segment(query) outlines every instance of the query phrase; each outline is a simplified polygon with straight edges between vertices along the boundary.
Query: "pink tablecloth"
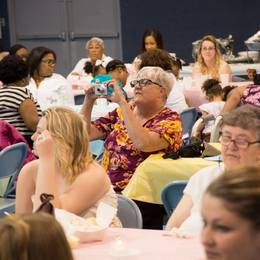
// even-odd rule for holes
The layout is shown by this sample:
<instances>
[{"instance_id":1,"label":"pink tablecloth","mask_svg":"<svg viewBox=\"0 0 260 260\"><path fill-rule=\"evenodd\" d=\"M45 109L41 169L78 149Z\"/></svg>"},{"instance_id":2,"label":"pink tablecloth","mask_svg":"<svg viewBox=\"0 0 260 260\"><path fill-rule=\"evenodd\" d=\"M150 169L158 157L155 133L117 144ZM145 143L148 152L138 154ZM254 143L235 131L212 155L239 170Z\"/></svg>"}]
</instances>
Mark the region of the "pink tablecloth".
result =
<instances>
[{"instance_id":1,"label":"pink tablecloth","mask_svg":"<svg viewBox=\"0 0 260 260\"><path fill-rule=\"evenodd\" d=\"M104 241L84 244L80 245L78 248L73 250L74 260L96 259L95 260L117 259L154 260L164 260L168 259L181 260L200 260L205 259L203 249L198 237L195 237L187 239L182 239L171 236L164 236L165 231L153 230L127 229L118 229L114 228L108 230ZM126 247L136 253L136 254L131 257L120 257L120 258L111 256L111 252L113 252L113 246L118 238L122 241Z\"/></svg>"}]
</instances>

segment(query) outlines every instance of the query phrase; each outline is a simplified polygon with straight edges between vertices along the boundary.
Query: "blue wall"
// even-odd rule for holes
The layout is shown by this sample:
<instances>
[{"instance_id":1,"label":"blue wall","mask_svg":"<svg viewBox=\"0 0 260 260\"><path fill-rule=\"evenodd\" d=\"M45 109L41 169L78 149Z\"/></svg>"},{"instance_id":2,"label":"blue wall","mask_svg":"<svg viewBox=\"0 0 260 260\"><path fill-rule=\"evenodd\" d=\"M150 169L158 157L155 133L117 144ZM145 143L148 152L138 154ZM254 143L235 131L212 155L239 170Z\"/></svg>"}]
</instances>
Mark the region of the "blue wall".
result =
<instances>
[{"instance_id":1,"label":"blue wall","mask_svg":"<svg viewBox=\"0 0 260 260\"><path fill-rule=\"evenodd\" d=\"M122 33L123 57L125 62L131 62L136 55L140 52L142 35L146 28L154 27L160 30L163 35L165 47L169 52L175 52L178 56L188 62L193 61L191 54L192 48L191 43L207 34L212 34L219 38L224 38L231 34L233 35L235 52L245 50L244 41L255 33L260 29L260 0L247 1L243 0L220 0L216 1L204 0L194 1L183 0L179 1L169 0L120 0L121 10Z\"/></svg>"}]
</instances>

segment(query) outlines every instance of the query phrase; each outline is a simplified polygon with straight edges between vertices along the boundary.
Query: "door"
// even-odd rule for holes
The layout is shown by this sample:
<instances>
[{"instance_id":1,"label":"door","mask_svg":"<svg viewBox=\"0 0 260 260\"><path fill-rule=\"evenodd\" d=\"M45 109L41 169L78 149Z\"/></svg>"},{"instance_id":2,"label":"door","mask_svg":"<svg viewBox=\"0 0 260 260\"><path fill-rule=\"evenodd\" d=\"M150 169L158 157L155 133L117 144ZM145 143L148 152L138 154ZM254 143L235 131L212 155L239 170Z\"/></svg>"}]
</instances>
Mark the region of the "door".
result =
<instances>
[{"instance_id":1,"label":"door","mask_svg":"<svg viewBox=\"0 0 260 260\"><path fill-rule=\"evenodd\" d=\"M8 50L9 48L10 41L9 37L8 24L8 15L7 4L7 0L1 0L0 3L0 48L2 48L4 50Z\"/></svg>"},{"instance_id":2,"label":"door","mask_svg":"<svg viewBox=\"0 0 260 260\"><path fill-rule=\"evenodd\" d=\"M30 49L37 46L45 46L54 50L57 55L57 60L56 71L66 76L71 70L79 59L86 56L85 45L86 41L93 36L102 37L105 43L106 54L113 57L118 58L122 58L120 15L119 0L45 0L10 0L9 11L11 34L11 44L18 43L24 44Z\"/></svg>"}]
</instances>

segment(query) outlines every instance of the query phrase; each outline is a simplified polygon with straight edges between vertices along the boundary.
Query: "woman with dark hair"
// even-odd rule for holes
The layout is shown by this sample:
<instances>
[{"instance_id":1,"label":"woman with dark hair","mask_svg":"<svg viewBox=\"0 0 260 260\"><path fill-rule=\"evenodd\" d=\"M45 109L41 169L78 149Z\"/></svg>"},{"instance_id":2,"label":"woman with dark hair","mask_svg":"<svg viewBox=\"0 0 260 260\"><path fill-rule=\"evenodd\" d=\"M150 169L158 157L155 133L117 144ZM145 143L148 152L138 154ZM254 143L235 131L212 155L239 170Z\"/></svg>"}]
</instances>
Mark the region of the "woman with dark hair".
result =
<instances>
[{"instance_id":1,"label":"woman with dark hair","mask_svg":"<svg viewBox=\"0 0 260 260\"><path fill-rule=\"evenodd\" d=\"M147 29L144 33L142 39L142 47L141 51L144 52L153 49L164 49L163 39L162 35L160 31L156 29Z\"/></svg>"},{"instance_id":2,"label":"woman with dark hair","mask_svg":"<svg viewBox=\"0 0 260 260\"><path fill-rule=\"evenodd\" d=\"M42 110L48 109L47 108L52 105L73 106L74 104L74 98L71 85L61 74L54 73L54 69L56 61L56 55L54 51L45 47L35 47L30 53L28 59L29 71L31 78L29 84L27 88L31 91L33 95L37 100L40 105Z\"/></svg>"},{"instance_id":3,"label":"woman with dark hair","mask_svg":"<svg viewBox=\"0 0 260 260\"><path fill-rule=\"evenodd\" d=\"M23 59L25 61L27 60L29 53L28 49L23 45L19 44L16 44L12 46L9 50L9 54L12 55L16 55Z\"/></svg>"},{"instance_id":4,"label":"woman with dark hair","mask_svg":"<svg viewBox=\"0 0 260 260\"><path fill-rule=\"evenodd\" d=\"M5 120L16 128L25 138L30 146L32 146L31 136L36 129L37 124L41 115L41 111L38 104L30 92L26 87L29 81L28 68L27 64L18 56L6 56L0 63L0 81L2 81L4 85L0 90L0 118Z\"/></svg>"},{"instance_id":5,"label":"woman with dark hair","mask_svg":"<svg viewBox=\"0 0 260 260\"><path fill-rule=\"evenodd\" d=\"M232 90L226 103L222 111L222 113L231 111L232 110L238 106L248 104L260 107L260 84L259 79L256 73L252 75L253 84L241 86L239 86Z\"/></svg>"},{"instance_id":6,"label":"woman with dark hair","mask_svg":"<svg viewBox=\"0 0 260 260\"><path fill-rule=\"evenodd\" d=\"M159 49L164 49L163 39L162 35L159 30L153 29L147 29L144 33L142 37L141 52L142 53L152 50ZM139 67L142 60L141 59L141 55L139 55L134 59L133 64L134 68L137 72L140 68Z\"/></svg>"}]
</instances>

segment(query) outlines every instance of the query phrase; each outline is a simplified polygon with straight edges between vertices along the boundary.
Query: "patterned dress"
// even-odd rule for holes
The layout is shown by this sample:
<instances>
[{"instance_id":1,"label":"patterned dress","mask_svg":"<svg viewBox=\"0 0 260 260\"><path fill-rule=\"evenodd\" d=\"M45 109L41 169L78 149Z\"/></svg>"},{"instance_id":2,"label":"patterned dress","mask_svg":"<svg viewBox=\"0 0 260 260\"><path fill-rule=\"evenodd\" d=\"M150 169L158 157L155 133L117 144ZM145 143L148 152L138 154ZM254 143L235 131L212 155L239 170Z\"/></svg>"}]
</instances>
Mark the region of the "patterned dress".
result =
<instances>
[{"instance_id":1,"label":"patterned dress","mask_svg":"<svg viewBox=\"0 0 260 260\"><path fill-rule=\"evenodd\" d=\"M151 154L159 152L160 151L150 152L143 152L135 148L132 141L129 136L126 129L121 110L121 108L117 108L117 109L109 113L106 117L102 117L92 122L93 125L100 131L106 134L105 145L104 143L105 149L102 163L107 172L116 191L122 191L128 183L138 165L143 161ZM145 122L142 126L152 131L157 133L169 143L169 146L163 151L175 151L179 149L182 143L182 125L179 114L167 108L165 108L156 115Z\"/></svg>"},{"instance_id":2,"label":"patterned dress","mask_svg":"<svg viewBox=\"0 0 260 260\"><path fill-rule=\"evenodd\" d=\"M242 96L240 100L241 104L241 105L246 104L250 104L255 106L260 107L260 85L249 85L244 91Z\"/></svg>"}]
</instances>

